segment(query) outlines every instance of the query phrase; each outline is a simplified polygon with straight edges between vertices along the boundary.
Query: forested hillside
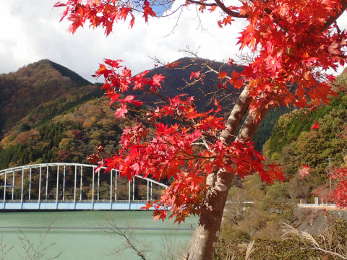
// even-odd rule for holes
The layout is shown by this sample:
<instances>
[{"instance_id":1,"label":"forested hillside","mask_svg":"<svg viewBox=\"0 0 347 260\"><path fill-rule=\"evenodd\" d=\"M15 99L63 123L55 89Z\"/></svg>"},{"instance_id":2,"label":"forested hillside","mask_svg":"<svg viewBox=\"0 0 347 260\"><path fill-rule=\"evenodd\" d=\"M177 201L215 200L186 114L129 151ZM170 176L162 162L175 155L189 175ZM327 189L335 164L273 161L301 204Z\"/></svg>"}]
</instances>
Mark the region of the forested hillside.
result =
<instances>
[{"instance_id":1,"label":"forested hillside","mask_svg":"<svg viewBox=\"0 0 347 260\"><path fill-rule=\"evenodd\" d=\"M287 255L288 249L294 254L318 256L319 254L301 250L301 242L296 240L280 241L282 222L290 223L299 227L306 224L312 216L295 212L294 208L299 199L311 200L313 196L327 194L328 186L328 167L340 166L346 158L347 144L347 72L340 76L336 82L336 88L339 92L330 105L320 107L314 110L281 108L271 111L260 126L254 141L258 149L263 149L270 162L282 165L287 177L285 182L266 185L261 182L258 176L250 176L243 181L242 187L233 187L230 191L222 233L216 258L224 260L228 252L239 252L241 256L245 251L239 246L256 239L255 249L260 257L269 253L266 245L271 244L272 253L280 257L275 259L291 259L292 255ZM87 162L86 157L94 152L96 146L101 145L105 146L105 154L111 154L117 147L122 128L128 122L114 119L113 111L98 85L93 85L68 69L47 60L44 60L24 67L17 72L0 76L0 110L2 133L0 144L0 168L39 162ZM199 109L204 110L208 109L219 88L217 75L212 71L225 70L232 71L242 68L202 59L183 58L168 65L155 68L149 72L149 76L160 73L166 76L163 88L159 94L172 96L182 93L198 96L196 100ZM225 116L239 92L235 90L222 102L223 110ZM159 97L142 95L141 99L145 102L145 106L154 106L160 101ZM190 79L190 74L201 69L207 75L201 80L195 81ZM334 231L341 232L346 227L346 222L333 222ZM308 166L311 173L303 178L298 173L301 166ZM242 201L255 201L251 211L241 204Z\"/></svg>"},{"instance_id":2,"label":"forested hillside","mask_svg":"<svg viewBox=\"0 0 347 260\"><path fill-rule=\"evenodd\" d=\"M0 75L0 137L15 126L26 128L31 127L51 118L60 113L88 99L93 98L101 94L97 87L70 70L62 66L48 60L43 60L26 66L13 73L5 74ZM18 122L25 117L28 119L22 122L22 127Z\"/></svg>"},{"instance_id":3,"label":"forested hillside","mask_svg":"<svg viewBox=\"0 0 347 260\"><path fill-rule=\"evenodd\" d=\"M77 107L86 102L102 96L102 92L98 86L92 84L67 68L48 60L42 60L26 66L13 73L5 74L0 75L0 135L1 139L0 144L0 168L23 163L52 159L52 156L58 148L57 143L63 129L72 127L53 122L53 118L59 115L70 112Z\"/></svg>"},{"instance_id":4,"label":"forested hillside","mask_svg":"<svg viewBox=\"0 0 347 260\"><path fill-rule=\"evenodd\" d=\"M48 60L43 60L24 67L14 73L0 75L0 113L2 129L0 144L0 168L38 162L53 162L57 161L86 162L86 157L94 152L96 146L101 144L105 146L106 153L110 153L116 149L123 122L115 119L113 111L102 97L102 91L97 85L93 85L69 69ZM240 71L242 67L220 63L204 59L185 57L166 65L156 67L148 72L148 76L162 74L166 77L158 96L142 95L141 98L146 106L156 106L161 100L159 96L172 96L184 93L195 96L195 102L200 110L208 110L216 95L225 95L221 103L225 116L233 104L239 93L237 89L224 89L218 79L218 71ZM262 145L269 135L272 127L267 124L259 133L258 148ZM200 71L204 75L197 80L190 78L191 72ZM270 121L275 122L278 115L270 116Z\"/></svg>"},{"instance_id":5,"label":"forested hillside","mask_svg":"<svg viewBox=\"0 0 347 260\"><path fill-rule=\"evenodd\" d=\"M252 259L306 259L310 258L331 259L322 252L310 249L313 245L307 240L300 238L300 232L294 229L311 233L317 244L323 245L329 238L331 249L340 251L346 240L347 216L346 211L334 212L298 209L297 204L300 199L313 204L313 197L318 196L325 202L329 201L330 186L328 173L332 167L346 167L347 163L347 71L336 79L336 89L339 93L328 106L322 106L314 110L303 109L295 110L281 116L273 128L271 136L263 147L269 163L281 164L286 175L286 182L277 182L272 185L265 185L256 175L245 178L240 187L231 187L226 207L221 235L217 248L216 259L225 259L232 254L237 259L245 259L248 244L254 241ZM284 239L285 227L284 222L294 227L292 231L297 234ZM243 204L244 201L252 201L254 204ZM303 166L308 171L299 173ZM335 184L332 180L331 190ZM269 119L273 118L270 113Z\"/></svg>"},{"instance_id":6,"label":"forested hillside","mask_svg":"<svg viewBox=\"0 0 347 260\"><path fill-rule=\"evenodd\" d=\"M298 196L302 198L308 198L312 196L311 192L317 188L324 189L324 185L327 185L329 168L334 167L338 167L343 163L347 153L347 96L346 94L347 72L338 77L336 84L340 92L338 96L334 98L331 104L313 110L303 109L293 111L280 117L272 132L271 136L264 146L264 152L267 157L273 161L282 165L290 182L296 183L297 187L302 190ZM306 166L310 167L310 174L303 180L297 175L298 171L302 166Z\"/></svg>"}]
</instances>

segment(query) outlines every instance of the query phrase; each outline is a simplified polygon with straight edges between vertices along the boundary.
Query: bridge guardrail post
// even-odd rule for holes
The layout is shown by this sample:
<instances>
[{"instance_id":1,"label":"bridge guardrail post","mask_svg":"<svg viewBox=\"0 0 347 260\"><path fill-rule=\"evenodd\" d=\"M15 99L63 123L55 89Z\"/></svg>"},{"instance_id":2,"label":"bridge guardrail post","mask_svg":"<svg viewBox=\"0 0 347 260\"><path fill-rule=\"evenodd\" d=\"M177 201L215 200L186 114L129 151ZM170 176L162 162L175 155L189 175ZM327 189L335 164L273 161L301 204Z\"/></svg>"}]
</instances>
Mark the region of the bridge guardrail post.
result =
<instances>
[{"instance_id":1,"label":"bridge guardrail post","mask_svg":"<svg viewBox=\"0 0 347 260\"><path fill-rule=\"evenodd\" d=\"M150 199L152 202L153 198L153 184L151 181L150 186Z\"/></svg>"},{"instance_id":2,"label":"bridge guardrail post","mask_svg":"<svg viewBox=\"0 0 347 260\"><path fill-rule=\"evenodd\" d=\"M97 199L99 202L100 196L100 167L98 170L98 174L97 189Z\"/></svg>"},{"instance_id":3,"label":"bridge guardrail post","mask_svg":"<svg viewBox=\"0 0 347 260\"><path fill-rule=\"evenodd\" d=\"M21 183L21 209L23 209L23 205L24 193L23 195L24 191L24 168L22 168Z\"/></svg>"},{"instance_id":4,"label":"bridge guardrail post","mask_svg":"<svg viewBox=\"0 0 347 260\"><path fill-rule=\"evenodd\" d=\"M132 182L133 186L132 191L133 192L132 196L132 200L135 201L135 178L134 176Z\"/></svg>"},{"instance_id":5,"label":"bridge guardrail post","mask_svg":"<svg viewBox=\"0 0 347 260\"><path fill-rule=\"evenodd\" d=\"M41 187L42 179L41 181L42 177L42 167L40 164L39 173L39 187L38 202L38 209L40 209L41 205Z\"/></svg>"},{"instance_id":6,"label":"bridge guardrail post","mask_svg":"<svg viewBox=\"0 0 347 260\"><path fill-rule=\"evenodd\" d=\"M113 193L112 187L113 177L112 179L113 172L113 168L110 172L110 191L109 189L110 197L110 209L112 209L112 199Z\"/></svg>"},{"instance_id":7,"label":"bridge guardrail post","mask_svg":"<svg viewBox=\"0 0 347 260\"><path fill-rule=\"evenodd\" d=\"M115 199L113 200L117 201L118 197L117 198L118 183L118 172L116 169L115 174L115 182L114 187L115 185L114 192L115 192L114 197Z\"/></svg>"},{"instance_id":8,"label":"bridge guardrail post","mask_svg":"<svg viewBox=\"0 0 347 260\"><path fill-rule=\"evenodd\" d=\"M128 184L128 205L130 211L131 208L131 183L129 179Z\"/></svg>"},{"instance_id":9,"label":"bridge guardrail post","mask_svg":"<svg viewBox=\"0 0 347 260\"><path fill-rule=\"evenodd\" d=\"M77 175L77 167L75 164L74 179L74 209L76 209L76 189Z\"/></svg>"},{"instance_id":10,"label":"bridge guardrail post","mask_svg":"<svg viewBox=\"0 0 347 260\"><path fill-rule=\"evenodd\" d=\"M15 179L15 173L16 172L12 171L12 183L11 196L12 202L14 199L14 193Z\"/></svg>"},{"instance_id":11,"label":"bridge guardrail post","mask_svg":"<svg viewBox=\"0 0 347 260\"><path fill-rule=\"evenodd\" d=\"M58 208L59 192L59 165L57 166L57 170L56 185L56 209Z\"/></svg>"},{"instance_id":12,"label":"bridge guardrail post","mask_svg":"<svg viewBox=\"0 0 347 260\"><path fill-rule=\"evenodd\" d=\"M80 169L80 196L79 201L82 201L83 185L83 166L81 166Z\"/></svg>"},{"instance_id":13,"label":"bridge guardrail post","mask_svg":"<svg viewBox=\"0 0 347 260\"><path fill-rule=\"evenodd\" d=\"M146 188L146 198L148 202L149 200L149 182L147 179Z\"/></svg>"},{"instance_id":14,"label":"bridge guardrail post","mask_svg":"<svg viewBox=\"0 0 347 260\"><path fill-rule=\"evenodd\" d=\"M46 178L46 185L45 189L46 187L45 192L45 199L47 202L48 198L48 189L49 175L49 166L47 163Z\"/></svg>"},{"instance_id":15,"label":"bridge guardrail post","mask_svg":"<svg viewBox=\"0 0 347 260\"><path fill-rule=\"evenodd\" d=\"M3 197L3 209L7 208L6 207L6 194L7 178L7 172L5 172L4 179L5 177L4 181L3 194L4 192Z\"/></svg>"},{"instance_id":16,"label":"bridge guardrail post","mask_svg":"<svg viewBox=\"0 0 347 260\"><path fill-rule=\"evenodd\" d=\"M66 165L64 165L63 168L63 187L62 200L64 203L65 199L65 188L66 174Z\"/></svg>"},{"instance_id":17,"label":"bridge guardrail post","mask_svg":"<svg viewBox=\"0 0 347 260\"><path fill-rule=\"evenodd\" d=\"M94 211L94 196L95 180L95 169L96 169L94 165L92 168L92 208Z\"/></svg>"},{"instance_id":18,"label":"bridge guardrail post","mask_svg":"<svg viewBox=\"0 0 347 260\"><path fill-rule=\"evenodd\" d=\"M33 168L29 167L29 190L28 194L29 192L28 197L29 202L31 199L31 185L32 173L32 169Z\"/></svg>"}]
</instances>

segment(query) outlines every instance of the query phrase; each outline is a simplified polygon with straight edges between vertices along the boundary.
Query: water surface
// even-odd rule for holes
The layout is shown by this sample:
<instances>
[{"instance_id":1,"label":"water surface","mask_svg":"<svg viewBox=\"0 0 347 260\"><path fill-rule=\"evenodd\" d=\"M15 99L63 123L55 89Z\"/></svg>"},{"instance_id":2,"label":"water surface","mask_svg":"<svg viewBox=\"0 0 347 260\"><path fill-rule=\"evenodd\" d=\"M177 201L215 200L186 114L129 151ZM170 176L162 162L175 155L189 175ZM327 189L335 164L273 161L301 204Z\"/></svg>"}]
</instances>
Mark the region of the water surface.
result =
<instances>
[{"instance_id":1,"label":"water surface","mask_svg":"<svg viewBox=\"0 0 347 260\"><path fill-rule=\"evenodd\" d=\"M151 212L135 211L73 211L69 212L12 212L0 213L0 259L16 260L31 259L37 260L42 259L87 260L101 260L120 259L125 260L140 259L133 250L128 249L122 234L126 234L137 248L145 252L146 259L168 259L167 252L178 252L184 248L189 240L196 222L196 218L190 218L184 223L178 225L170 221L153 221Z\"/></svg>"}]
</instances>

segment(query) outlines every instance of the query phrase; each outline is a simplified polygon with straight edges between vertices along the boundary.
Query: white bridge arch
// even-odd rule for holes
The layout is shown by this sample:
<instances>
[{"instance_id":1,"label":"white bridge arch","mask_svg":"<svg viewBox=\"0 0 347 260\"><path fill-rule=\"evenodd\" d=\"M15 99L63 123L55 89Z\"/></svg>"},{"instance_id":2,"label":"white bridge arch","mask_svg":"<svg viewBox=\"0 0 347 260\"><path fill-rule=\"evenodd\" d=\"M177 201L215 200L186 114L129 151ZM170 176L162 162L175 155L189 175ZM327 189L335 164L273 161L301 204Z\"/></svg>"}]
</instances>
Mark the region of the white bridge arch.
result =
<instances>
[{"instance_id":1,"label":"white bridge arch","mask_svg":"<svg viewBox=\"0 0 347 260\"><path fill-rule=\"evenodd\" d=\"M95 165L72 163L42 163L22 166L0 170L0 210L140 210L148 201L159 198L161 191L167 187L166 185L147 178L136 176L131 180L121 177L116 169L106 173L104 168L99 168L96 172L97 166Z\"/></svg>"}]
</instances>

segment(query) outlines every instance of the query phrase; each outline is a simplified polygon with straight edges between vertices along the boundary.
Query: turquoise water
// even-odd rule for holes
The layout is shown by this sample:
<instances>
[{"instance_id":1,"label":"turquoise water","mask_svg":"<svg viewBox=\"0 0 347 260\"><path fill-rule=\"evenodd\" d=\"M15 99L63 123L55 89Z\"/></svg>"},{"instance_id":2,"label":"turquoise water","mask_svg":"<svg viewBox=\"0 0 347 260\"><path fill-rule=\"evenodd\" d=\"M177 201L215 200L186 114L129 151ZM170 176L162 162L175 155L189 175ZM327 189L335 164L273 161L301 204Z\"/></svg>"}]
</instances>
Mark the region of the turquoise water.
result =
<instances>
[{"instance_id":1,"label":"turquoise water","mask_svg":"<svg viewBox=\"0 0 347 260\"><path fill-rule=\"evenodd\" d=\"M171 221L153 221L151 212L131 211L115 211L111 212L103 211L77 211L73 212L14 212L0 213L0 260L47 259L84 260L99 260L120 259L124 260L140 259L133 250L129 249L125 239L121 234L126 234L135 247L145 253L146 259L170 259L168 252L178 253L184 249L189 241L196 222L195 218L188 219L182 224L175 224Z\"/></svg>"}]
</instances>

